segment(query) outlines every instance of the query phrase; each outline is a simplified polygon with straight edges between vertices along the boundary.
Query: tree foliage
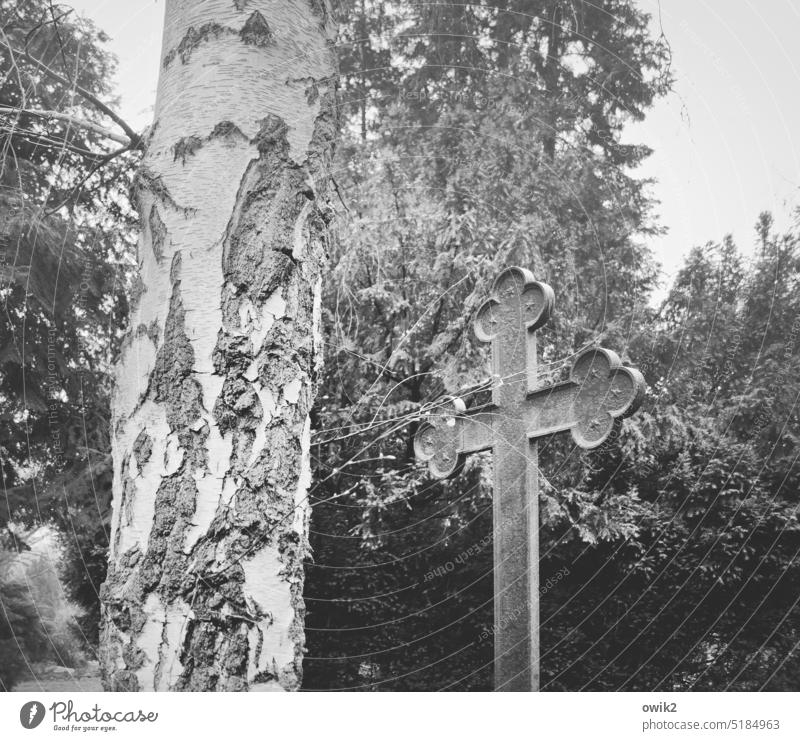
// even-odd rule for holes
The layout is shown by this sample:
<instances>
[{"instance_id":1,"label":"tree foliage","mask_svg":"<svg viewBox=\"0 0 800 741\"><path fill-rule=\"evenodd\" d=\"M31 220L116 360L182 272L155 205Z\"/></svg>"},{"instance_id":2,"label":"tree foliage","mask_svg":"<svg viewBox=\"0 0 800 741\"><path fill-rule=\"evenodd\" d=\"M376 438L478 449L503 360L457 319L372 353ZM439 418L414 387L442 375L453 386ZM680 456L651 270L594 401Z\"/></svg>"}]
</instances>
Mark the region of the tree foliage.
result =
<instances>
[{"instance_id":1,"label":"tree foliage","mask_svg":"<svg viewBox=\"0 0 800 741\"><path fill-rule=\"evenodd\" d=\"M580 349L598 343L615 349L644 372L650 390L643 408L601 449L585 454L558 437L540 445L542 680L544 690L789 689L798 667L798 419L800 320L798 227L779 234L766 213L757 221L755 251L747 257L729 238L692 249L661 307L651 307L659 272L646 242L659 230L648 182L635 175L648 147L626 141L626 123L641 119L670 85L670 47L633 0L551 0L406 4L361 0L348 5L340 49L345 130L335 172L342 207L323 302L328 359L314 419L313 559L308 566L306 687L310 689L489 689L491 681L492 572L491 458L475 455L458 479L438 483L415 461L411 444L419 411L437 397L487 385L486 355L472 340L471 320L494 275L508 263L530 266L556 290L556 315L540 337L544 376L557 380ZM87 604L95 600L104 567L102 517L108 498L108 368L126 307L120 291L127 222L125 154L92 173L99 160L82 151L113 153L97 132L18 112L4 115L2 190L3 306L8 321L0 327L0 442L4 483L13 517L59 517L87 568L73 583ZM74 83L108 100L111 65L98 31L51 12L45 0L0 1L4 31L15 45ZM36 108L65 110L99 125L109 119L25 57L0 50L3 68L0 107Z\"/></svg>"},{"instance_id":2,"label":"tree foliage","mask_svg":"<svg viewBox=\"0 0 800 741\"><path fill-rule=\"evenodd\" d=\"M791 409L794 348L786 348L794 318L793 235L772 235L767 216L758 223L762 249L749 271L731 239L693 251L661 310L649 308L658 275L646 239L658 231L646 181L635 177L635 166L649 153L645 146L624 143L625 122L639 119L670 84L668 45L651 34L650 19L631 2L547 2L482 5L361 3L353 8L342 56L350 124L337 175L348 211L335 244L326 300L329 351L325 383L315 422L317 471L307 594L309 645L305 684L310 688L410 689L488 689L491 685L492 642L480 638L492 624L491 482L488 456L476 457L458 479L443 484L430 480L410 446L419 409L440 395L487 383L484 354L471 340L471 320L494 275L506 264L526 264L556 289L556 318L540 333L545 375L557 379L576 352L596 342L617 349L646 373L650 391L645 406L603 449L583 455L566 439L549 439L539 452L545 480L541 496L542 668L544 689L782 688L792 670L796 520L790 495L794 473L793 427L762 411L774 388L783 396L769 408Z\"/></svg>"},{"instance_id":3,"label":"tree foliage","mask_svg":"<svg viewBox=\"0 0 800 741\"><path fill-rule=\"evenodd\" d=\"M109 395L111 362L126 313L131 225L126 193L129 180L131 146L110 145L105 100L109 101L115 62L103 46L107 38L86 20L77 19L71 9L42 0L0 1L0 14L3 32L0 48L0 291L3 319L0 323L0 465L3 489L0 527L11 521L55 523L66 536L70 552L67 579L81 603L95 605L97 577L102 572L110 491Z\"/></svg>"}]
</instances>

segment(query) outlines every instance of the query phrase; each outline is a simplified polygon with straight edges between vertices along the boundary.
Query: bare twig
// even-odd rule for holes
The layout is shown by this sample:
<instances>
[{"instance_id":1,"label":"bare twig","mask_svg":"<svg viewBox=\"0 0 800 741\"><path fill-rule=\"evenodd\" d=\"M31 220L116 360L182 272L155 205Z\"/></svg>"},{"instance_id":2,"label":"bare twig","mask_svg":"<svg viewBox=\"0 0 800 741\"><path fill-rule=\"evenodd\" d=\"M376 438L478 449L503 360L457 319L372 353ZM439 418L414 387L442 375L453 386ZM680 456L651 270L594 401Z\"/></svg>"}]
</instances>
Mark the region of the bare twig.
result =
<instances>
[{"instance_id":1,"label":"bare twig","mask_svg":"<svg viewBox=\"0 0 800 741\"><path fill-rule=\"evenodd\" d=\"M61 54L62 61L65 71L68 67L66 57L64 51L64 46L58 26L58 21L73 11L70 9L65 13L61 15L57 18L55 14L55 10L53 6L52 0L49 0L49 8L56 37L58 41L60 54Z\"/></svg>"},{"instance_id":2,"label":"bare twig","mask_svg":"<svg viewBox=\"0 0 800 741\"><path fill-rule=\"evenodd\" d=\"M0 132L8 132L25 139L34 144L44 146L55 148L61 148L84 157L97 159L105 156L105 153L98 153L87 150L72 144L64 139L58 139L50 137L46 134L37 132L17 126L8 129L0 124Z\"/></svg>"},{"instance_id":3,"label":"bare twig","mask_svg":"<svg viewBox=\"0 0 800 741\"><path fill-rule=\"evenodd\" d=\"M132 149L132 143L129 138L111 131L100 125L84 119L65 113L49 110L41 110L17 108L0 106L0 114L25 114L38 117L62 120L84 129L90 130L127 147Z\"/></svg>"},{"instance_id":4,"label":"bare twig","mask_svg":"<svg viewBox=\"0 0 800 741\"><path fill-rule=\"evenodd\" d=\"M143 150L143 143L141 137L114 111L90 92L76 83L67 79L39 60L31 56L25 51L13 48L7 41L0 41L0 45L6 46L12 54L20 57L36 67L43 73L52 79L68 87L72 87L75 91L118 125L123 130L130 140L130 148L134 150Z\"/></svg>"}]
</instances>

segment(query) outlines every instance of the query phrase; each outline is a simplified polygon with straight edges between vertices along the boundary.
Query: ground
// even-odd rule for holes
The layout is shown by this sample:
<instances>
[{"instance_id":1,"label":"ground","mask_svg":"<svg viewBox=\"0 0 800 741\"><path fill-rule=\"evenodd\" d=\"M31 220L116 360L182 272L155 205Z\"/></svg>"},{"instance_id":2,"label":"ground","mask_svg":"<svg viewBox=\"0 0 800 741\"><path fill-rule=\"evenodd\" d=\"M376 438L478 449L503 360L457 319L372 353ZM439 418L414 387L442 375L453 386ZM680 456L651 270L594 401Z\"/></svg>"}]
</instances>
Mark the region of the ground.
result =
<instances>
[{"instance_id":1,"label":"ground","mask_svg":"<svg viewBox=\"0 0 800 741\"><path fill-rule=\"evenodd\" d=\"M78 669L72 669L52 664L37 664L33 666L29 677L14 686L13 691L18 692L79 692L104 691L100 681L99 668L97 662L88 662L85 666Z\"/></svg>"}]
</instances>

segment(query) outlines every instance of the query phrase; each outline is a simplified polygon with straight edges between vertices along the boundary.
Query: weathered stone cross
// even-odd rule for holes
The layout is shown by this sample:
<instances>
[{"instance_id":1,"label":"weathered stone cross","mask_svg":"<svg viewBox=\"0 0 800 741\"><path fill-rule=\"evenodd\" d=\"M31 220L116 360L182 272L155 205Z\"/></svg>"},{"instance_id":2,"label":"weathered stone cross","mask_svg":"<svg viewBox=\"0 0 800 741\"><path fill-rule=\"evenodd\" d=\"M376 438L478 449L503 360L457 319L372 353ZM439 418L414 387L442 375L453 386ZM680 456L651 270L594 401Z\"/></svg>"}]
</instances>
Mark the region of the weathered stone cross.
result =
<instances>
[{"instance_id":1,"label":"weathered stone cross","mask_svg":"<svg viewBox=\"0 0 800 741\"><path fill-rule=\"evenodd\" d=\"M539 679L539 605L538 438L568 429L581 448L596 448L609 437L618 419L635 411L643 399L645 384L639 371L622 366L616 354L600 347L584 351L574 360L569 381L544 388L537 384L537 356L535 331L549 320L554 300L553 290L524 269L512 266L501 273L494 282L491 295L478 310L474 329L479 340L492 343L492 403L467 409L461 400L448 397L421 424L414 441L417 458L428 461L432 475L442 478L455 474L466 454L492 449L494 462L493 498L495 690L507 691L538 691Z\"/></svg>"}]
</instances>

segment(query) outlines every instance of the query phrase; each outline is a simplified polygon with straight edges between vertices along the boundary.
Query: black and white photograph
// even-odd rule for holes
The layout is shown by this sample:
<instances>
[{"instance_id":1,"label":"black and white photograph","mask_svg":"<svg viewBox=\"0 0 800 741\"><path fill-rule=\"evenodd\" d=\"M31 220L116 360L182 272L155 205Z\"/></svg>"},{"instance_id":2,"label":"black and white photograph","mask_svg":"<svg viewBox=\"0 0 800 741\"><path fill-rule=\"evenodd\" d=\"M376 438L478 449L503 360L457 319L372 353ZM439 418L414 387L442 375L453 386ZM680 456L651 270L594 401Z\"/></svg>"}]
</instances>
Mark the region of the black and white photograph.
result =
<instances>
[{"instance_id":1,"label":"black and white photograph","mask_svg":"<svg viewBox=\"0 0 800 741\"><path fill-rule=\"evenodd\" d=\"M800 4L786 0L0 0L0 691L0 738L115 732L121 737L245 731L271 713L293 713L283 731L320 722L339 697L343 738L366 737L363 721L399 738L469 738L469 714L502 716L500 693L527 693L512 703L528 735L594 732L601 737L799 738L800 714L791 704L800 679ZM301 692L303 700L240 700L231 693ZM432 726L437 692L459 726ZM560 725L529 725L549 707Z\"/></svg>"}]
</instances>

